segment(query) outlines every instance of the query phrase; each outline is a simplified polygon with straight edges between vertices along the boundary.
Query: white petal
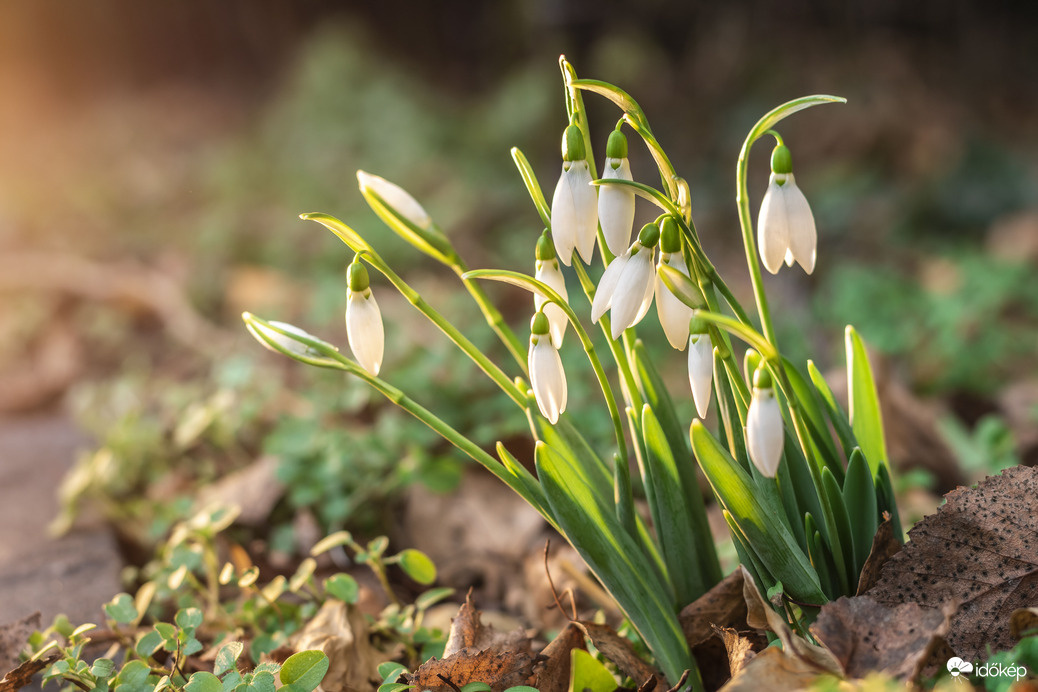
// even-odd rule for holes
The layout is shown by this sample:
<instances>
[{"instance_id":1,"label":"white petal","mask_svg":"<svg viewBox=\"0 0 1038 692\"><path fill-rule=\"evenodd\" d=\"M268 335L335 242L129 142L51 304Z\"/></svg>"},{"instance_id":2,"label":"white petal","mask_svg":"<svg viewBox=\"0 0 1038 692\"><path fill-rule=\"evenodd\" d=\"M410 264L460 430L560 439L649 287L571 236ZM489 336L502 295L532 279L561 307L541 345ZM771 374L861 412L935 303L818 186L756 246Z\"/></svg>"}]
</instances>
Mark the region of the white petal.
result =
<instances>
[{"instance_id":1,"label":"white petal","mask_svg":"<svg viewBox=\"0 0 1038 692\"><path fill-rule=\"evenodd\" d=\"M708 334L694 334L689 337L688 367L690 385L698 416L702 419L706 418L709 408L712 392L712 381L714 360L711 340Z\"/></svg>"},{"instance_id":2,"label":"white petal","mask_svg":"<svg viewBox=\"0 0 1038 692\"><path fill-rule=\"evenodd\" d=\"M568 171L572 168L572 164L565 163L553 196L551 211L552 236L558 257L566 266L570 266L573 252L577 244L578 228L578 219L572 186L573 180Z\"/></svg>"},{"instance_id":3,"label":"white petal","mask_svg":"<svg viewBox=\"0 0 1038 692\"><path fill-rule=\"evenodd\" d=\"M430 228L432 223L430 216L414 197L397 185L381 177L358 170L357 177L361 191L369 190L377 194L387 204L394 209L402 216L415 225L424 229Z\"/></svg>"},{"instance_id":4,"label":"white petal","mask_svg":"<svg viewBox=\"0 0 1038 692\"><path fill-rule=\"evenodd\" d=\"M621 255L629 247L635 212L635 195L630 188L613 185L603 185L599 187L598 200L598 215L607 246L613 255ZM619 168L613 169L612 164L616 159L607 158L602 175L602 179L632 180L628 159L621 159Z\"/></svg>"},{"instance_id":5,"label":"white petal","mask_svg":"<svg viewBox=\"0 0 1038 692\"><path fill-rule=\"evenodd\" d=\"M783 443L783 426L780 409L772 389L755 389L747 415L746 435L749 456L761 474L769 478L774 478L782 455Z\"/></svg>"},{"instance_id":6,"label":"white petal","mask_svg":"<svg viewBox=\"0 0 1038 692\"><path fill-rule=\"evenodd\" d=\"M562 298L568 302L568 295L566 287L565 278L562 274L557 259L542 261L537 261L535 278L555 290ZM561 347L565 332L568 325L568 319L562 308L554 304L550 304L543 310L549 321L552 340L556 348ZM547 302L545 298L535 293L535 309L539 310Z\"/></svg>"},{"instance_id":7,"label":"white petal","mask_svg":"<svg viewBox=\"0 0 1038 692\"><path fill-rule=\"evenodd\" d=\"M256 322L247 322L246 326L248 330L257 340L263 346L269 350L279 353L267 340L273 341L286 350L297 355L311 355L310 349L306 345ZM277 321L269 321L270 325L307 338L318 340L314 336L293 325Z\"/></svg>"},{"instance_id":8,"label":"white petal","mask_svg":"<svg viewBox=\"0 0 1038 692\"><path fill-rule=\"evenodd\" d=\"M350 347L359 364L372 375L378 375L384 352L384 330L380 311L374 298L369 289L359 295L348 290L346 316L347 335Z\"/></svg>"},{"instance_id":9,"label":"white petal","mask_svg":"<svg viewBox=\"0 0 1038 692\"><path fill-rule=\"evenodd\" d=\"M684 350L687 344L689 322L692 316L692 309L675 296L666 285L658 273L655 282L655 297L657 310L660 322L667 338L672 347L678 350ZM668 253L661 256L660 262L676 269L687 277L689 274L683 256L679 253Z\"/></svg>"},{"instance_id":10,"label":"white petal","mask_svg":"<svg viewBox=\"0 0 1038 692\"><path fill-rule=\"evenodd\" d=\"M626 253L617 257L608 265L599 282L592 304L592 322L596 324L603 314L610 308L617 284L624 269L630 259L630 255Z\"/></svg>"},{"instance_id":11,"label":"white petal","mask_svg":"<svg viewBox=\"0 0 1038 692\"><path fill-rule=\"evenodd\" d=\"M572 179L571 183L573 194L573 199L576 216L576 248L585 264L591 264L597 236L598 222L598 199L596 189L591 183L592 180L587 161L576 161L571 163L569 174Z\"/></svg>"},{"instance_id":12,"label":"white petal","mask_svg":"<svg viewBox=\"0 0 1038 692\"><path fill-rule=\"evenodd\" d=\"M556 423L561 413L565 411L567 400L567 383L558 351L553 347L550 338L532 336L528 359L528 364L532 388L540 411L552 424Z\"/></svg>"},{"instance_id":13,"label":"white petal","mask_svg":"<svg viewBox=\"0 0 1038 692\"><path fill-rule=\"evenodd\" d=\"M653 249L644 247L637 243L634 247L640 249L636 254L632 254L619 279L613 293L611 308L611 330L613 339L619 338L623 331L637 323L640 316L644 316L651 302L654 276Z\"/></svg>"},{"instance_id":14,"label":"white petal","mask_svg":"<svg viewBox=\"0 0 1038 692\"><path fill-rule=\"evenodd\" d=\"M784 191L776 179L776 174L772 173L769 180L769 184L763 199L758 218L758 245L762 261L767 270L773 274L777 273L789 248L789 225Z\"/></svg>"},{"instance_id":15,"label":"white petal","mask_svg":"<svg viewBox=\"0 0 1038 692\"><path fill-rule=\"evenodd\" d=\"M783 186L785 195L789 232L790 256L800 264L807 274L811 274L814 268L816 256L817 234L815 222L812 211L806 198L797 186L792 173L787 176L787 181Z\"/></svg>"}]
</instances>

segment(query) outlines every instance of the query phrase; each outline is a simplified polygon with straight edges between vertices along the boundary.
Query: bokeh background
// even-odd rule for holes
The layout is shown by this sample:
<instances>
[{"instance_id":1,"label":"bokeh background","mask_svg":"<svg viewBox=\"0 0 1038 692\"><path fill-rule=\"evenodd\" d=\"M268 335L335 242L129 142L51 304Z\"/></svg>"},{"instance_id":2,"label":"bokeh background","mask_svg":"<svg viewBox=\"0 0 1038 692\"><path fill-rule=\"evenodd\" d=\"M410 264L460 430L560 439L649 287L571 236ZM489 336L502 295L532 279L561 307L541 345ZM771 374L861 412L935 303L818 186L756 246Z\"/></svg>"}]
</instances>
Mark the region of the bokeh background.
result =
<instances>
[{"instance_id":1,"label":"bokeh background","mask_svg":"<svg viewBox=\"0 0 1038 692\"><path fill-rule=\"evenodd\" d=\"M454 239L470 264L528 270L541 226L507 152L520 146L550 193L559 170L558 141L566 119L557 61L564 52L581 75L617 83L639 101L680 174L688 179L703 244L740 295L749 296L734 202L734 163L747 129L771 106L811 92L843 95L849 103L799 113L780 127L820 228L818 269L810 278L794 268L767 279L785 351L797 362L811 357L826 368L841 367L843 326L853 322L874 350L905 499L933 494L1011 464L1038 460L1038 6L1024 2L921 1L684 3L551 0L421 3L246 0L35 2L0 3L0 409L7 431L28 430L53 442L53 427L32 427L47 416L85 435L46 478L61 531L90 520L115 527L123 560L138 564L205 486L267 458L272 488L252 532L257 548L290 559L315 535L340 526L376 531L394 523L402 494L415 483L441 491L456 486L464 468L433 436L338 377L282 362L259 349L239 325L242 310L299 324L345 347L343 269L351 257L338 240L297 214L322 210L355 225L435 303L495 348L447 277L380 226L357 192L354 173L362 167L410 189ZM523 431L447 344L433 336L403 302L381 292L389 339L386 374L485 444ZM611 104L588 94L593 130L603 140L619 114ZM759 145L750 164L754 208L766 184L768 145ZM528 297L498 290L506 314L525 335ZM632 168L642 182L656 180L648 154L632 137ZM571 353L571 409L581 416L580 353ZM680 390L683 358L659 350ZM15 504L22 495L11 481L0 490ZM20 457L38 460L29 434ZM0 461L11 475L17 458L10 450ZM607 429L597 411L585 423ZM40 528L55 517L33 514Z\"/></svg>"}]
</instances>

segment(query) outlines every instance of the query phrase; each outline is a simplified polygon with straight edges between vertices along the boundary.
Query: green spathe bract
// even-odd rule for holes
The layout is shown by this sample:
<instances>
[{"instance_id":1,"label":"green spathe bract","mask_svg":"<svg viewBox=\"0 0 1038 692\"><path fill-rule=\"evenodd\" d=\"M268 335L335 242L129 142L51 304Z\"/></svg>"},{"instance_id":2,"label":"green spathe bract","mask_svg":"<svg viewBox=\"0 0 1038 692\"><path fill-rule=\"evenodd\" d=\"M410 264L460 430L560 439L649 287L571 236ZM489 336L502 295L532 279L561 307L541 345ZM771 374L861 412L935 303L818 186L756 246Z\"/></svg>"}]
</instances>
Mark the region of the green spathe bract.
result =
<instances>
[{"instance_id":1,"label":"green spathe bract","mask_svg":"<svg viewBox=\"0 0 1038 692\"><path fill-rule=\"evenodd\" d=\"M550 208L528 159L515 147L511 153L537 214L531 214L531 254L513 265L536 267L536 277L512 270L468 270L446 234L413 211L410 196L389 187L361 189L370 205L393 230L456 273L511 357L503 365L482 350L388 266L373 246L345 223L324 214L304 214L331 230L459 348L528 421L535 452L536 475L499 441L496 458L390 382L392 363L380 378L304 331L245 315L246 324L263 343L299 361L352 373L416 417L516 491L575 547L633 625L672 685L688 670L692 689L703 687L676 615L721 578L720 568L696 475L696 463L706 476L731 532L739 558L764 590L774 590L784 614L802 625L811 620L818 605L854 591L868 543L884 510L896 514L874 387L861 340L848 330L848 366L852 396L849 420L809 361L806 378L780 349L762 280L748 198L749 152L755 142L769 133L780 143L772 165L791 182L791 159L774 126L800 109L844 100L826 95L802 97L771 110L749 130L736 167L737 206L758 320L741 305L703 249L693 220L691 192L653 133L645 114L629 93L602 81L578 79L571 63L560 58L566 111L562 150L563 170ZM718 427L715 434L699 419L691 424L667 390L688 392L687 386L668 386L636 331L655 294L671 301L659 310L671 345L683 349L693 337L692 383L701 414L715 393ZM602 396L580 401L580 411L567 410L559 353L563 330L571 324ZM526 351L478 284L488 280L516 286L535 295L530 351ZM593 139L583 99L584 91L604 97L621 110L620 121L607 140L605 174L598 178ZM659 188L627 178L625 125L631 129L657 165ZM662 213L630 246L626 217L631 194L651 201ZM757 439L747 439L766 397L767 464L754 465ZM612 425L610 440L588 439L586 421L597 404ZM598 284L581 262L571 262L574 250L587 262L597 241L606 270ZM648 502L649 517L639 514L630 472L633 453ZM614 684L589 669L581 686ZM329 591L349 599L353 589L329 583ZM564 271L585 296L571 296ZM430 577L416 559L412 575ZM747 344L744 376L738 344ZM597 222L601 208L617 216ZM388 679L382 689L404 689ZM654 262L656 244L661 244L661 262Z\"/></svg>"}]
</instances>

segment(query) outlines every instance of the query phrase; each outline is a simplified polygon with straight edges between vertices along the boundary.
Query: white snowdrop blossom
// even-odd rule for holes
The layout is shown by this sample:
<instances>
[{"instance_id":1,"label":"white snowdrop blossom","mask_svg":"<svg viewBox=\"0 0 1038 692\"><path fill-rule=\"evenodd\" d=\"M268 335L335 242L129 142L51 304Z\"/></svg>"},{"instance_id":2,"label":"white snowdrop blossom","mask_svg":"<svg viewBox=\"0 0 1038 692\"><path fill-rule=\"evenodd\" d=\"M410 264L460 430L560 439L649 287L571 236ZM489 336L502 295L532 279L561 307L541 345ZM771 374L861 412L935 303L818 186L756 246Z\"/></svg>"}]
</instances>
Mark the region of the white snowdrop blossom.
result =
<instances>
[{"instance_id":1,"label":"white snowdrop blossom","mask_svg":"<svg viewBox=\"0 0 1038 692\"><path fill-rule=\"evenodd\" d=\"M563 141L563 160L562 171L553 196L551 211L552 232L558 257L566 266L570 266L574 249L586 263L590 263L593 255L598 223L597 197L584 151L583 136L577 125L570 125L566 130Z\"/></svg>"},{"instance_id":2,"label":"white snowdrop blossom","mask_svg":"<svg viewBox=\"0 0 1038 692\"><path fill-rule=\"evenodd\" d=\"M390 207L415 226L428 231L432 225L431 217L421 205L412 195L399 186L379 176L368 173L362 170L358 170L357 175L359 186L362 193L373 192L379 197Z\"/></svg>"},{"instance_id":3,"label":"white snowdrop blossom","mask_svg":"<svg viewBox=\"0 0 1038 692\"><path fill-rule=\"evenodd\" d=\"M546 230L538 241L536 252L535 279L544 283L558 293L563 300L568 302L568 295L565 279L562 272L549 234ZM568 319L562 308L555 304L548 302L546 298L536 292L534 296L535 310L544 312L548 319L552 341L556 348L560 348L568 325Z\"/></svg>"},{"instance_id":4,"label":"white snowdrop blossom","mask_svg":"<svg viewBox=\"0 0 1038 692\"><path fill-rule=\"evenodd\" d=\"M709 333L690 333L688 341L688 369L690 386L699 419L706 419L712 395L712 382L714 361L712 342Z\"/></svg>"},{"instance_id":5,"label":"white snowdrop blossom","mask_svg":"<svg viewBox=\"0 0 1038 692\"><path fill-rule=\"evenodd\" d=\"M629 246L635 211L635 195L631 188L620 185L602 184L598 193L598 217L608 249L615 256L621 255ZM607 153L602 174L603 179L623 180L628 181L633 180L627 155L627 139L619 130L614 130L609 137L607 145Z\"/></svg>"},{"instance_id":6,"label":"white snowdrop blossom","mask_svg":"<svg viewBox=\"0 0 1038 692\"><path fill-rule=\"evenodd\" d=\"M528 366L532 389L541 414L554 425L567 407L567 383L560 356L550 337L548 319L544 312L537 312L532 321L530 343L528 355Z\"/></svg>"},{"instance_id":7,"label":"white snowdrop blossom","mask_svg":"<svg viewBox=\"0 0 1038 692\"><path fill-rule=\"evenodd\" d=\"M319 354L307 345L253 320L251 313L244 313L243 316L248 330L261 345L274 352L281 352L271 345L271 341L290 353L302 356L311 357ZM269 325L293 334L316 341L322 341L313 335L293 325L278 321L268 321Z\"/></svg>"},{"instance_id":8,"label":"white snowdrop blossom","mask_svg":"<svg viewBox=\"0 0 1038 692\"><path fill-rule=\"evenodd\" d=\"M755 374L752 399L747 413L746 436L750 459L763 476L770 478L775 478L782 455L784 438L781 412L775 395L770 376L765 368L759 368Z\"/></svg>"},{"instance_id":9,"label":"white snowdrop blossom","mask_svg":"<svg viewBox=\"0 0 1038 692\"><path fill-rule=\"evenodd\" d=\"M355 260L350 266L348 272L347 305L345 317L349 345L359 364L372 375L377 375L380 369L384 352L384 328L379 308L370 288L368 274L363 264Z\"/></svg>"},{"instance_id":10,"label":"white snowdrop blossom","mask_svg":"<svg viewBox=\"0 0 1038 692\"><path fill-rule=\"evenodd\" d=\"M814 271L816 257L817 233L814 218L807 200L795 183L788 148L781 145L775 148L772 157L772 169L767 190L762 202L758 218L758 244L762 261L767 270L773 274L777 273L784 261L790 267L796 260L809 275Z\"/></svg>"},{"instance_id":11,"label":"white snowdrop blossom","mask_svg":"<svg viewBox=\"0 0 1038 692\"><path fill-rule=\"evenodd\" d=\"M654 287L655 267L653 260L654 250L659 237L659 228L654 224L647 224L641 231L639 238L625 254L614 259L603 274L596 291L592 306L592 320L596 323L607 310L611 310L611 335L614 340L619 338L623 331L639 322L647 313L651 305Z\"/></svg>"}]
</instances>

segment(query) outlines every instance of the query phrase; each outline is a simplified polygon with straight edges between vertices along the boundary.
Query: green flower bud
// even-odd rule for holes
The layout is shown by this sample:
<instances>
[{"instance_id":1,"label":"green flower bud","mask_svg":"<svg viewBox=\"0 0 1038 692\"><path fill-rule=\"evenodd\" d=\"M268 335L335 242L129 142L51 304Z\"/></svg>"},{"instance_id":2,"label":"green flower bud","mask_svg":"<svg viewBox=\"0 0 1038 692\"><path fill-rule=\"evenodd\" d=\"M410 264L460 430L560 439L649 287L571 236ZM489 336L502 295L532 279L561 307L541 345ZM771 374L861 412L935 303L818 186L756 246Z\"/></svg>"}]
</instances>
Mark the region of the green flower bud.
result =
<instances>
[{"instance_id":1,"label":"green flower bud","mask_svg":"<svg viewBox=\"0 0 1038 692\"><path fill-rule=\"evenodd\" d=\"M360 293L368 289L370 283L368 271L363 263L355 259L349 266L347 270L347 279L350 292Z\"/></svg>"},{"instance_id":2,"label":"green flower bud","mask_svg":"<svg viewBox=\"0 0 1038 692\"><path fill-rule=\"evenodd\" d=\"M666 216L661 224L660 239L660 247L662 252L667 253L673 253L680 252L681 248L681 235L679 227L675 219L670 216Z\"/></svg>"},{"instance_id":3,"label":"green flower bud","mask_svg":"<svg viewBox=\"0 0 1038 692\"><path fill-rule=\"evenodd\" d=\"M549 334L550 324L548 319L543 311L538 311L533 317L531 321L531 334L540 336Z\"/></svg>"},{"instance_id":4,"label":"green flower bud","mask_svg":"<svg viewBox=\"0 0 1038 692\"><path fill-rule=\"evenodd\" d=\"M645 248L652 248L656 246L660 238L660 227L654 223L649 223L644 226L639 233L638 240Z\"/></svg>"},{"instance_id":5,"label":"green flower bud","mask_svg":"<svg viewBox=\"0 0 1038 692\"><path fill-rule=\"evenodd\" d=\"M762 363L757 369L754 374L753 383L755 389L771 389L773 386L772 378L770 373L766 366Z\"/></svg>"},{"instance_id":6,"label":"green flower bud","mask_svg":"<svg viewBox=\"0 0 1038 692\"><path fill-rule=\"evenodd\" d=\"M541 261L548 261L556 258L556 253L553 240L549 231L545 229L537 241L535 253L536 260Z\"/></svg>"},{"instance_id":7,"label":"green flower bud","mask_svg":"<svg viewBox=\"0 0 1038 692\"><path fill-rule=\"evenodd\" d=\"M773 150L771 158L771 169L774 174L788 174L792 172L791 152L785 145L777 145Z\"/></svg>"},{"instance_id":8,"label":"green flower bud","mask_svg":"<svg viewBox=\"0 0 1038 692\"><path fill-rule=\"evenodd\" d=\"M564 161L578 161L586 159L583 134L578 125L569 125L565 130L562 142L562 157Z\"/></svg>"},{"instance_id":9,"label":"green flower bud","mask_svg":"<svg viewBox=\"0 0 1038 692\"><path fill-rule=\"evenodd\" d=\"M628 157L628 141L624 134L618 129L611 132L607 140L606 157L613 159L624 159Z\"/></svg>"}]
</instances>

